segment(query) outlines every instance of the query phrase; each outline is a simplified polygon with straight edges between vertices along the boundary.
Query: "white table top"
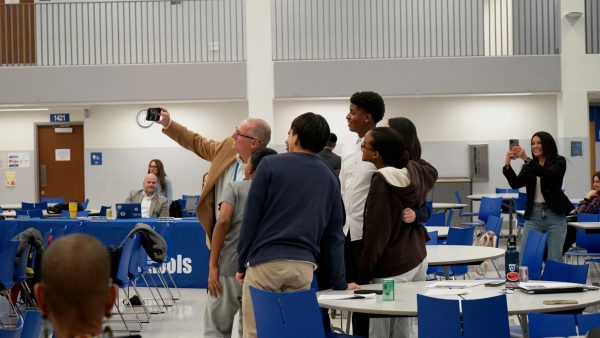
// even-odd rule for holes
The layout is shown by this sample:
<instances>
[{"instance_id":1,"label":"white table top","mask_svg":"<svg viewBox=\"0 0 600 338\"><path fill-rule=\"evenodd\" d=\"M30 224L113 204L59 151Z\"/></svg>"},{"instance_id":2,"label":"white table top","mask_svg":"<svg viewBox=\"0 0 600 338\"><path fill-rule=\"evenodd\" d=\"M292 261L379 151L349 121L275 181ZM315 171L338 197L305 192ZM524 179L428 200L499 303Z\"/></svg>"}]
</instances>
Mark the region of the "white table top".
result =
<instances>
[{"instance_id":1,"label":"white table top","mask_svg":"<svg viewBox=\"0 0 600 338\"><path fill-rule=\"evenodd\" d=\"M4 210L14 210L21 209L21 203L11 203L7 204L0 204L0 208L1 208Z\"/></svg>"},{"instance_id":2,"label":"white table top","mask_svg":"<svg viewBox=\"0 0 600 338\"><path fill-rule=\"evenodd\" d=\"M395 283L395 301L383 301L381 294L373 299L327 300L318 300L321 307L355 312L402 316L417 316L417 303L416 294L424 294L427 290L427 285L434 282L410 282L406 283ZM583 308L600 303L600 291L590 291L574 293L550 294L527 294L516 290L511 294L507 294L508 311L510 315L526 314L531 311L540 312L555 312ZM503 287L486 287L481 285L487 281L475 281L469 281L479 285L469 288L470 292L461 296L465 299L475 299L491 297L503 293ZM543 301L549 299L561 299L576 300L579 304L544 305ZM325 290L317 294L350 294L354 291L339 291ZM373 284L360 286L365 289L382 289L382 284ZM461 299L457 296L440 296L442 298ZM465 281L455 281L461 284Z\"/></svg>"},{"instance_id":3,"label":"white table top","mask_svg":"<svg viewBox=\"0 0 600 338\"><path fill-rule=\"evenodd\" d=\"M448 234L449 228L450 227L442 226L425 226L428 232L438 231L438 238L446 238Z\"/></svg>"},{"instance_id":4,"label":"white table top","mask_svg":"<svg viewBox=\"0 0 600 338\"><path fill-rule=\"evenodd\" d=\"M578 229L589 230L600 230L600 222L568 222L568 226L572 226Z\"/></svg>"},{"instance_id":5,"label":"white table top","mask_svg":"<svg viewBox=\"0 0 600 338\"><path fill-rule=\"evenodd\" d=\"M466 196L468 198L472 200L481 200L483 196L484 197L493 198L501 198L504 200L510 200L515 199L519 197L519 193L491 193L489 194L474 194Z\"/></svg>"},{"instance_id":6,"label":"white table top","mask_svg":"<svg viewBox=\"0 0 600 338\"><path fill-rule=\"evenodd\" d=\"M485 260L503 256L505 251L504 249L488 247L478 246L443 245L427 245L427 261L430 266L438 266L475 263L481 262Z\"/></svg>"},{"instance_id":7,"label":"white table top","mask_svg":"<svg viewBox=\"0 0 600 338\"><path fill-rule=\"evenodd\" d=\"M432 207L434 210L438 210L457 209L462 209L468 206L467 204L451 203L441 203L435 202L433 204L432 202Z\"/></svg>"}]
</instances>

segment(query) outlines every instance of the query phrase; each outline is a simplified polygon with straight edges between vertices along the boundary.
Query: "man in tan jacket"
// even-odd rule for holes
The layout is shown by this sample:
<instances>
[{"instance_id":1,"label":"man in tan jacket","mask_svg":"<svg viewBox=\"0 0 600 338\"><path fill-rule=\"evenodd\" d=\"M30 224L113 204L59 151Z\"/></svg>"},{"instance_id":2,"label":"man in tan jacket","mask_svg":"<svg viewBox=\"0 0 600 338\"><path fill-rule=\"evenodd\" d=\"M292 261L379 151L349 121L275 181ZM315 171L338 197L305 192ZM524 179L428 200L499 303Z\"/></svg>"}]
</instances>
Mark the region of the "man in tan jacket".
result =
<instances>
[{"instance_id":1,"label":"man in tan jacket","mask_svg":"<svg viewBox=\"0 0 600 338\"><path fill-rule=\"evenodd\" d=\"M207 175L206 182L202 190L200 200L196 209L197 216L207 235L207 244L210 249L210 241L215 223L218 207L215 202L219 199L224 188L228 182L243 180L245 164L253 151L267 146L270 140L271 131L269 126L263 119L246 119L237 126L231 136L219 141L208 139L199 134L188 129L170 118L170 114L165 108L161 108L161 119L157 122L163 126L163 133L165 134L185 148L211 163Z\"/></svg>"}]
</instances>

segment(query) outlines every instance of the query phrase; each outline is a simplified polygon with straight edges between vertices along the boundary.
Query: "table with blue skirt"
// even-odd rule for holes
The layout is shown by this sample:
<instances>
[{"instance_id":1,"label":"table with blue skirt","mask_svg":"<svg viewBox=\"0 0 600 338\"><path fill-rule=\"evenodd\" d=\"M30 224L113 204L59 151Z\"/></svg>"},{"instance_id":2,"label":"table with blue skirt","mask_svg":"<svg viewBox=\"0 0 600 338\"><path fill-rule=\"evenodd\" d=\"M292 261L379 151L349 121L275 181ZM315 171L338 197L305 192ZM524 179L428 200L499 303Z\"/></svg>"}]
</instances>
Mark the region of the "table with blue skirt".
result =
<instances>
[{"instance_id":1,"label":"table with blue skirt","mask_svg":"<svg viewBox=\"0 0 600 338\"><path fill-rule=\"evenodd\" d=\"M171 226L168 250L169 261L163 263L163 269L168 269L176 283L180 287L206 288L207 284L209 252L205 243L205 232L197 219L188 219L165 221L158 221L158 219L130 219L100 220L55 218L57 219L13 219L0 221L0 239L4 240L12 238L17 234L31 227L38 229L43 234L53 228L66 226L68 234L76 232L88 234L97 238L106 245L115 247L122 243L131 229L138 223L145 223L154 228L159 233L166 224Z\"/></svg>"}]
</instances>

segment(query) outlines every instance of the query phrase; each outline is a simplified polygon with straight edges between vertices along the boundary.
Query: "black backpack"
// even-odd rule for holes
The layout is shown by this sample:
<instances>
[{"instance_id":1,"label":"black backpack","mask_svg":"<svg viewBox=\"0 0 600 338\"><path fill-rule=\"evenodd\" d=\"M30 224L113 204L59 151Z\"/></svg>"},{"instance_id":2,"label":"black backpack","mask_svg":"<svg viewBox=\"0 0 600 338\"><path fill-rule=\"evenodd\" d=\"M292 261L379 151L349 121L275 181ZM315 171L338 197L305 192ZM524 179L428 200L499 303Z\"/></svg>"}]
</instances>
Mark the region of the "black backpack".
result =
<instances>
[{"instance_id":1,"label":"black backpack","mask_svg":"<svg viewBox=\"0 0 600 338\"><path fill-rule=\"evenodd\" d=\"M169 208L169 215L170 217L181 218L182 216L181 200L173 200Z\"/></svg>"}]
</instances>

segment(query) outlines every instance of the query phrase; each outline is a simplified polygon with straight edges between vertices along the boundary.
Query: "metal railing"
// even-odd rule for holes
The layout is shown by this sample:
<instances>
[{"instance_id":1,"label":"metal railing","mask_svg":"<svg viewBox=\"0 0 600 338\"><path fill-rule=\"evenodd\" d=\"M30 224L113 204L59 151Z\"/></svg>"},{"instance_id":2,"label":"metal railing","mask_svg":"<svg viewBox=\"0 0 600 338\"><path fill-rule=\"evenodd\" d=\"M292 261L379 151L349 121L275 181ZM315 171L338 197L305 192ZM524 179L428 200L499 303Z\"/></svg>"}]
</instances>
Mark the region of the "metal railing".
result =
<instances>
[{"instance_id":1,"label":"metal railing","mask_svg":"<svg viewBox=\"0 0 600 338\"><path fill-rule=\"evenodd\" d=\"M273 60L284 60L397 58L524 55L558 54L560 46L560 31L559 0L272 0L273 22Z\"/></svg>"},{"instance_id":2,"label":"metal railing","mask_svg":"<svg viewBox=\"0 0 600 338\"><path fill-rule=\"evenodd\" d=\"M117 1L21 4L0 4L0 66L22 66L27 65L44 66L169 63L225 62L245 61L245 2L241 0L185 0L174 2L155 0L143 1Z\"/></svg>"},{"instance_id":3,"label":"metal railing","mask_svg":"<svg viewBox=\"0 0 600 338\"><path fill-rule=\"evenodd\" d=\"M600 0L585 0L585 14L586 36L586 53L591 54L600 54Z\"/></svg>"}]
</instances>

